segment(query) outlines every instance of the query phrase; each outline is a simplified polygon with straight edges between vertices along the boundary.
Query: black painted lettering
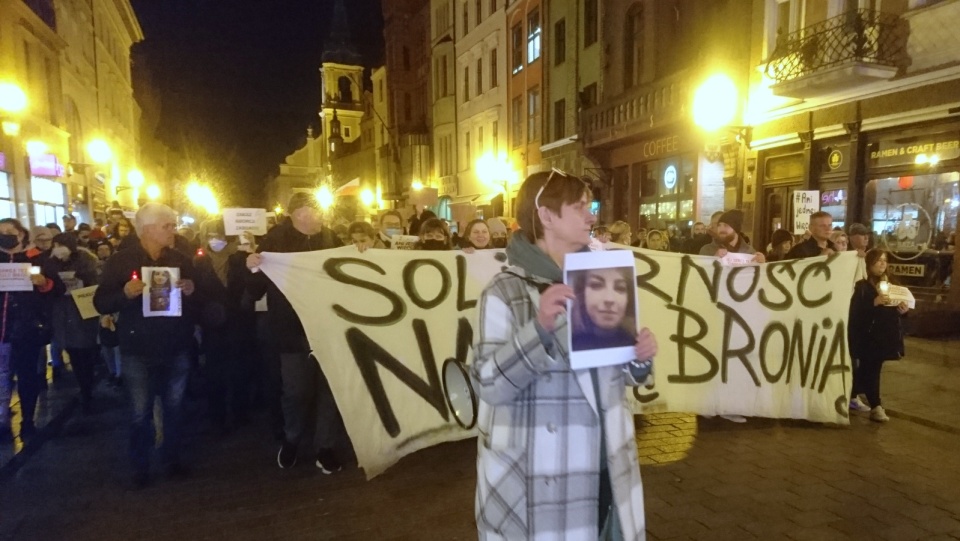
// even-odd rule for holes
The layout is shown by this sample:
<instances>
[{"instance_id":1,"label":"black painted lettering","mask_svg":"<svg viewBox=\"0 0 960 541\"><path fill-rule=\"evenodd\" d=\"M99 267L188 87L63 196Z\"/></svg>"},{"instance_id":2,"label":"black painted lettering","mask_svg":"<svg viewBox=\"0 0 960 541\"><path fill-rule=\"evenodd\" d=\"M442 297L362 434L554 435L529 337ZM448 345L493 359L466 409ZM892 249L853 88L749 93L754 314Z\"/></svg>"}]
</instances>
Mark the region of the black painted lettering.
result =
<instances>
[{"instance_id":1,"label":"black painted lettering","mask_svg":"<svg viewBox=\"0 0 960 541\"><path fill-rule=\"evenodd\" d=\"M847 335L844 322L841 320L837 325L834 331L833 339L831 343L830 350L825 367L821 376L820 384L818 388L818 393L823 393L827 382L828 377L834 374L844 374L851 371L851 368L847 362Z\"/></svg>"},{"instance_id":2,"label":"black painted lettering","mask_svg":"<svg viewBox=\"0 0 960 541\"><path fill-rule=\"evenodd\" d=\"M660 265L653 259L634 250L633 255L635 259L643 262L648 269L645 273L638 274L636 278L636 284L638 288L648 291L667 303L672 303L673 299L669 294L652 284L651 281L660 273Z\"/></svg>"},{"instance_id":3,"label":"black painted lettering","mask_svg":"<svg viewBox=\"0 0 960 541\"><path fill-rule=\"evenodd\" d=\"M736 302L742 302L753 296L759 284L760 278L760 267L755 265L734 267L729 273L727 278L726 285L727 290L732 300ZM739 293L736 289L737 278L741 273L750 272L752 277L749 286L744 293Z\"/></svg>"},{"instance_id":4,"label":"black painted lettering","mask_svg":"<svg viewBox=\"0 0 960 541\"><path fill-rule=\"evenodd\" d=\"M778 311L784 311L789 309L793 303L793 297L788 289L778 277L777 274L788 274L791 280L796 279L796 273L793 267L793 261L771 263L766 266L766 275L768 280L773 288L779 291L784 300L774 301L768 297L766 288L761 288L758 299L763 306L771 310Z\"/></svg>"},{"instance_id":5,"label":"black painted lettering","mask_svg":"<svg viewBox=\"0 0 960 541\"><path fill-rule=\"evenodd\" d=\"M672 383L700 383L709 381L719 372L719 363L715 355L700 343L701 339L707 335L708 329L705 319L694 311L679 305L670 304L667 308L678 312L677 325L677 333L670 336L670 340L678 345L678 364L679 374L673 375L668 375L668 380ZM700 355L709 365L708 370L701 374L693 375L687 374L687 349L692 350ZM688 318L693 320L699 327L696 333L690 336L686 336L686 322Z\"/></svg>"},{"instance_id":6,"label":"black painted lettering","mask_svg":"<svg viewBox=\"0 0 960 541\"><path fill-rule=\"evenodd\" d=\"M429 309L434 308L442 303L447 297L451 288L451 280L449 271L438 261L430 259L416 259L408 262L404 267L402 275L404 288L413 303L423 309ZM439 272L441 281L440 290L435 298L431 300L427 300L422 297L415 284L415 277L418 270L425 266L432 267Z\"/></svg>"},{"instance_id":7,"label":"black painted lettering","mask_svg":"<svg viewBox=\"0 0 960 541\"><path fill-rule=\"evenodd\" d=\"M805 286L808 279L823 274L823 279L817 283L827 283L831 277L831 270L828 263L832 260L832 257L825 261L811 264L801 271L797 284L797 295L798 299L803 306L810 308L821 306L829 302L832 298L832 292L828 292L818 299L809 299L805 293Z\"/></svg>"},{"instance_id":8,"label":"black painted lettering","mask_svg":"<svg viewBox=\"0 0 960 541\"><path fill-rule=\"evenodd\" d=\"M786 379L786 383L790 383L795 361L799 367L800 375L800 386L804 387L806 383L813 359L813 347L816 342L819 326L814 324L806 351L804 350L803 335L803 326L801 320L795 320L791 339L791 343L789 359L789 364Z\"/></svg>"},{"instance_id":9,"label":"black painted lettering","mask_svg":"<svg viewBox=\"0 0 960 541\"><path fill-rule=\"evenodd\" d=\"M723 384L728 382L728 360L732 358L738 359L750 375L756 386L760 388L761 382L746 356L753 351L756 342L751 329L745 320L737 313L735 309L722 303L717 303L718 308L724 313L724 326L721 362L722 363L721 376ZM731 343L734 325L740 328L746 336L746 344L736 349L731 349Z\"/></svg>"},{"instance_id":10,"label":"black painted lettering","mask_svg":"<svg viewBox=\"0 0 960 541\"><path fill-rule=\"evenodd\" d=\"M677 294L677 304L684 305L691 270L694 270L701 279L709 294L710 301L715 303L717 301L722 271L722 265L716 260L713 261L713 273L712 278L708 276L706 269L696 264L693 258L688 255L682 258L681 263L681 271Z\"/></svg>"},{"instance_id":11,"label":"black painted lettering","mask_svg":"<svg viewBox=\"0 0 960 541\"><path fill-rule=\"evenodd\" d=\"M467 267L466 258L462 255L456 256L457 274L457 310L462 311L474 308L477 304L477 299L465 300L466 292L465 292L467 277ZM502 255L502 252L496 255Z\"/></svg>"},{"instance_id":12,"label":"black painted lettering","mask_svg":"<svg viewBox=\"0 0 960 541\"><path fill-rule=\"evenodd\" d=\"M355 313L338 304L333 305L334 312L341 318L351 323L356 324L376 326L385 326L394 324L402 320L406 313L406 305L400 297L390 290L379 284L360 279L344 271L343 267L347 265L357 265L371 269L382 275L387 274L384 270L375 264L367 260L356 258L333 258L326 261L323 267L325 272L333 279L344 284L356 286L382 295L391 304L391 310L388 314L381 316L368 316Z\"/></svg>"},{"instance_id":13,"label":"black painted lettering","mask_svg":"<svg viewBox=\"0 0 960 541\"><path fill-rule=\"evenodd\" d=\"M777 383L783 375L787 366L788 350L790 342L790 337L789 332L785 325L777 320L767 325L761 336L759 352L758 351L761 368L767 383ZM779 350L774 350L771 357L780 359L780 368L775 374L769 370L767 361L768 357L768 345L773 336L779 334L781 338L781 346Z\"/></svg>"}]
</instances>

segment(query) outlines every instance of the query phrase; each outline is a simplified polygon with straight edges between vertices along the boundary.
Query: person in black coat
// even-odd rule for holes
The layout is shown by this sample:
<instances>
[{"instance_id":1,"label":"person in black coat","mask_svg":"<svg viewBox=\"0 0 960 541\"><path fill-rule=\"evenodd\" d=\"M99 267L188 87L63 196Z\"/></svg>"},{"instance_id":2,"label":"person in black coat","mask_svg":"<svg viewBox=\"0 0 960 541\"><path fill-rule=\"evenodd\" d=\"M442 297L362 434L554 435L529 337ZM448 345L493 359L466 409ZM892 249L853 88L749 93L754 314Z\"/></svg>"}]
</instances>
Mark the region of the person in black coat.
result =
<instances>
[{"instance_id":1,"label":"person in black coat","mask_svg":"<svg viewBox=\"0 0 960 541\"><path fill-rule=\"evenodd\" d=\"M855 361L852 397L857 397L860 392L865 394L871 408L870 419L879 422L885 422L889 420L881 404L880 389L881 372L884 361L900 359L905 354L901 319L909 309L905 302L891 303L888 293L883 290L883 283L887 281L886 271L889 257L886 251L879 249L869 250L865 256L868 277L856 283L850 308L849 327L849 343L851 356Z\"/></svg>"},{"instance_id":2,"label":"person in black coat","mask_svg":"<svg viewBox=\"0 0 960 541\"><path fill-rule=\"evenodd\" d=\"M12 439L10 405L14 375L20 400L22 418L20 430L21 437L31 436L34 431L34 416L39 395L44 379L38 367L41 351L50 339L48 298L63 292L62 285L56 276L49 277L41 273L30 275L31 289L23 291L0 291L0 364L0 441ZM29 242L29 233L18 220L11 218L0 219L0 263L25 264L40 269L46 255L35 249L25 249Z\"/></svg>"},{"instance_id":3,"label":"person in black coat","mask_svg":"<svg viewBox=\"0 0 960 541\"><path fill-rule=\"evenodd\" d=\"M300 319L288 300L276 285L259 270L262 260L269 257L261 252L305 252L339 247L343 244L331 229L323 226L320 208L315 198L309 193L294 193L288 205L288 218L269 231L258 248L258 252L247 256L247 267L253 271L248 280L248 290L253 298L260 298L266 291L268 308L268 326L280 355L283 389L284 439L276 460L281 468L289 468L296 464L299 444L308 431L307 425L312 413L315 420L314 447L317 467L326 475L342 469L342 463L336 450L348 441L342 419L326 379L318 363L311 354L311 348Z\"/></svg>"}]
</instances>

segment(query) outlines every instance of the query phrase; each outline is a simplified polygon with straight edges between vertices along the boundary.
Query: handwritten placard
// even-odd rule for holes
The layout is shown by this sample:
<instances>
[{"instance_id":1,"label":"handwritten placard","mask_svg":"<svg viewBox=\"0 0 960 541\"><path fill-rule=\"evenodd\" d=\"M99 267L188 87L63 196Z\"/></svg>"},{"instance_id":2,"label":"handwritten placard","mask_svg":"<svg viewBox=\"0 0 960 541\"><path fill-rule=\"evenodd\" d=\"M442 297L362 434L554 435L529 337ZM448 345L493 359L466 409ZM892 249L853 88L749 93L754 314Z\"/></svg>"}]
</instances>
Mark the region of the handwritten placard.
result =
<instances>
[{"instance_id":1,"label":"handwritten placard","mask_svg":"<svg viewBox=\"0 0 960 541\"><path fill-rule=\"evenodd\" d=\"M239 235L244 232L249 231L258 236L265 235L267 231L267 212L265 209L251 208L228 208L223 210L223 217L225 232L226 235Z\"/></svg>"},{"instance_id":2,"label":"handwritten placard","mask_svg":"<svg viewBox=\"0 0 960 541\"><path fill-rule=\"evenodd\" d=\"M72 297L78 309L82 319L90 319L100 315L94 306L93 298L98 286L90 286L71 290L69 293Z\"/></svg>"},{"instance_id":3,"label":"handwritten placard","mask_svg":"<svg viewBox=\"0 0 960 541\"><path fill-rule=\"evenodd\" d=\"M819 205L820 197L819 190L799 190L793 192L794 226L793 234L804 234L809 228L811 215L820 210Z\"/></svg>"},{"instance_id":4,"label":"handwritten placard","mask_svg":"<svg viewBox=\"0 0 960 541\"><path fill-rule=\"evenodd\" d=\"M0 291L32 291L34 286L31 281L31 263L0 263Z\"/></svg>"}]
</instances>

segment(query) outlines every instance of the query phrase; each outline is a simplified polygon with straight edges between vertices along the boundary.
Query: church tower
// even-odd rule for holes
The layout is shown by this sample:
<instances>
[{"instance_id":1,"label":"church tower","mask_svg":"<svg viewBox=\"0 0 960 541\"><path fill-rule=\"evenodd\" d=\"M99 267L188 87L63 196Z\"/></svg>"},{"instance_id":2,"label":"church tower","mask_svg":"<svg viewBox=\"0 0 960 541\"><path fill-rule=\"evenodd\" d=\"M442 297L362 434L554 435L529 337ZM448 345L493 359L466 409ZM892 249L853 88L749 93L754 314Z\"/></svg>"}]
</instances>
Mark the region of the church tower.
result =
<instances>
[{"instance_id":1,"label":"church tower","mask_svg":"<svg viewBox=\"0 0 960 541\"><path fill-rule=\"evenodd\" d=\"M322 58L321 73L321 86L322 100L320 116L322 124L322 134L327 141L325 152L326 156L331 156L331 144L341 147L347 147L361 138L361 123L364 112L363 99L363 69L361 65L361 56L354 45L349 28L347 15L343 0L336 0L332 19ZM344 148L336 148L336 154L340 154Z\"/></svg>"}]
</instances>

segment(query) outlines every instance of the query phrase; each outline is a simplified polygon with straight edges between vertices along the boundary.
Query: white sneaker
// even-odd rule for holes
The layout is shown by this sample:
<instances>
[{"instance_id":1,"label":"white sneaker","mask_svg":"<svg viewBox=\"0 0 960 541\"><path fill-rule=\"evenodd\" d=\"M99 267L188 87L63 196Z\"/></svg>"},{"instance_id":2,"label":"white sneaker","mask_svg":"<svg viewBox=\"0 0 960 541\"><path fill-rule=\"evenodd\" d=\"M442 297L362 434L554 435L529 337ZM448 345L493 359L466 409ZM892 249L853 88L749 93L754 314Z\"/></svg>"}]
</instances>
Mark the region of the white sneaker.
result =
<instances>
[{"instance_id":1,"label":"white sneaker","mask_svg":"<svg viewBox=\"0 0 960 541\"><path fill-rule=\"evenodd\" d=\"M859 396L855 396L850 402L850 411L867 412L871 411L871 409Z\"/></svg>"},{"instance_id":2,"label":"white sneaker","mask_svg":"<svg viewBox=\"0 0 960 541\"><path fill-rule=\"evenodd\" d=\"M720 417L729 421L736 423L746 423L747 419L743 416L737 415L721 415Z\"/></svg>"},{"instance_id":3,"label":"white sneaker","mask_svg":"<svg viewBox=\"0 0 960 541\"><path fill-rule=\"evenodd\" d=\"M884 423L890 420L885 411L882 406L875 406L870 412L870 418L872 421Z\"/></svg>"}]
</instances>

